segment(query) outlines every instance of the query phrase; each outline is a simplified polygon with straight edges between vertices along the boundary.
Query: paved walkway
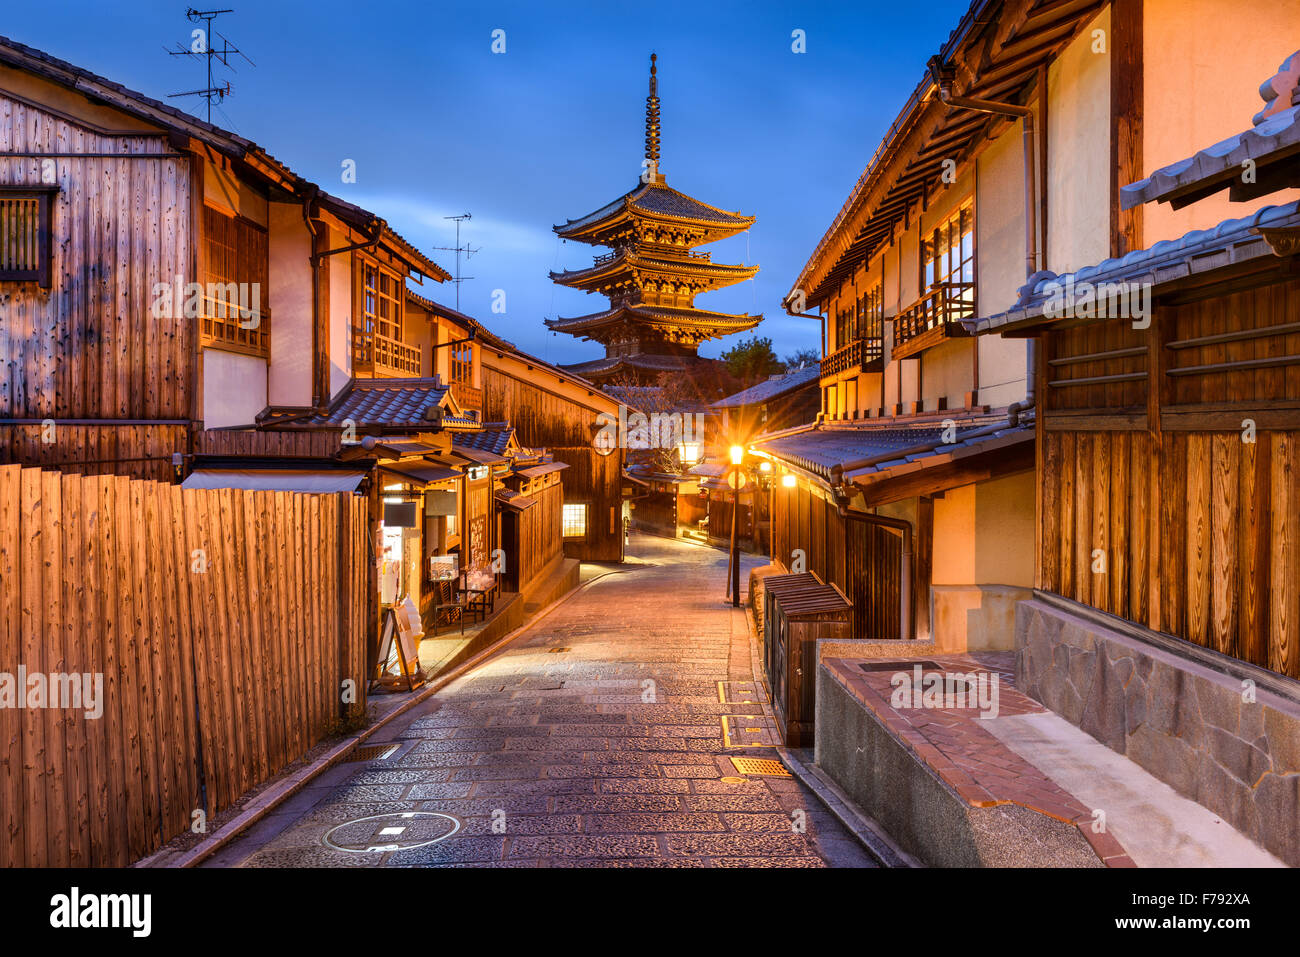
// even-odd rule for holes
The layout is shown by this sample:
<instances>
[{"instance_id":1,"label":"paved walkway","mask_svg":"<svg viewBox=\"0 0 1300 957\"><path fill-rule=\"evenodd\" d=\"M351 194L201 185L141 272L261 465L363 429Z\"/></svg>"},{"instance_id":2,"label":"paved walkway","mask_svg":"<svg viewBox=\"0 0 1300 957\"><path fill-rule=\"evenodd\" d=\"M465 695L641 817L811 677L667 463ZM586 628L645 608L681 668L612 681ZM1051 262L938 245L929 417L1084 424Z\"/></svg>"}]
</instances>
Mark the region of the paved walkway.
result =
<instances>
[{"instance_id":1,"label":"paved walkway","mask_svg":"<svg viewBox=\"0 0 1300 957\"><path fill-rule=\"evenodd\" d=\"M775 759L770 723L763 717L743 614L724 605L726 556L713 549L647 536L634 536L629 551L635 561L594 579L491 660L459 679L369 743L389 742L393 752L378 760L336 766L246 836L211 859L208 866L872 866L870 858L808 790L792 778L740 775L731 760L733 754Z\"/></svg>"}]
</instances>

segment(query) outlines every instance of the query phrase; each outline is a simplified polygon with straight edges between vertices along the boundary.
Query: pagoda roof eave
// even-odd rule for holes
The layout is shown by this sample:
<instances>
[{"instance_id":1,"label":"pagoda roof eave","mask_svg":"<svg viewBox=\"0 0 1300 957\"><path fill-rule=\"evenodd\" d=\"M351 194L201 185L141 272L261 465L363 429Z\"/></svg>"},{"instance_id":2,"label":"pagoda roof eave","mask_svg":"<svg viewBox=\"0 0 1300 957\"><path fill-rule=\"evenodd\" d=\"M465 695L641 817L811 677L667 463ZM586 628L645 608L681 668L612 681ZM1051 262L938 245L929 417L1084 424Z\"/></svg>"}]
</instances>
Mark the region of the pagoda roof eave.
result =
<instances>
[{"instance_id":1,"label":"pagoda roof eave","mask_svg":"<svg viewBox=\"0 0 1300 957\"><path fill-rule=\"evenodd\" d=\"M722 264L700 259L679 261L643 258L626 252L583 269L548 273L551 280L562 285L580 287L596 281L636 270L682 277L693 277L717 280L722 280L722 286L752 278L759 270L759 266Z\"/></svg>"},{"instance_id":2,"label":"pagoda roof eave","mask_svg":"<svg viewBox=\"0 0 1300 957\"><path fill-rule=\"evenodd\" d=\"M585 216L553 227L554 232L562 238L601 244L596 237L620 223L634 219L641 219L695 226L710 234L712 241L747 230L757 218L714 207L660 183L641 184L618 199Z\"/></svg>"},{"instance_id":3,"label":"pagoda roof eave","mask_svg":"<svg viewBox=\"0 0 1300 957\"><path fill-rule=\"evenodd\" d=\"M723 336L750 329L762 321L763 315L721 313L690 308L643 305L618 305L600 312L574 317L560 317L544 320L547 327L554 331L579 334L630 322L644 327L669 329L687 327L698 330L708 338Z\"/></svg>"}]
</instances>

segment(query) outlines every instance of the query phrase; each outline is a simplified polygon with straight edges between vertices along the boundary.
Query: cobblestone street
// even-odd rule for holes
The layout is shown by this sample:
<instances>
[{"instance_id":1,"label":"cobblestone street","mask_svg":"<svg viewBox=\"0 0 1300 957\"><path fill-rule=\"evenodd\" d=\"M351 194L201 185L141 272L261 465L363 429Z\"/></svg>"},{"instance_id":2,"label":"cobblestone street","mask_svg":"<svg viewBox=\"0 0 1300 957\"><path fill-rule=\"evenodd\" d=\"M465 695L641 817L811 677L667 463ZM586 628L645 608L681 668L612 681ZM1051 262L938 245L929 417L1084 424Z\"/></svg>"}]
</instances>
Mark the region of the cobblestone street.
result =
<instances>
[{"instance_id":1,"label":"cobblestone street","mask_svg":"<svg viewBox=\"0 0 1300 957\"><path fill-rule=\"evenodd\" d=\"M237 842L212 858L208 865L280 866L872 866L873 860L795 777L741 776L730 757L776 758L770 724L763 715L744 615L724 605L726 553L665 539L633 537L628 565L599 570L580 590L489 661L466 674L368 741L397 747L383 759L337 765Z\"/></svg>"}]
</instances>

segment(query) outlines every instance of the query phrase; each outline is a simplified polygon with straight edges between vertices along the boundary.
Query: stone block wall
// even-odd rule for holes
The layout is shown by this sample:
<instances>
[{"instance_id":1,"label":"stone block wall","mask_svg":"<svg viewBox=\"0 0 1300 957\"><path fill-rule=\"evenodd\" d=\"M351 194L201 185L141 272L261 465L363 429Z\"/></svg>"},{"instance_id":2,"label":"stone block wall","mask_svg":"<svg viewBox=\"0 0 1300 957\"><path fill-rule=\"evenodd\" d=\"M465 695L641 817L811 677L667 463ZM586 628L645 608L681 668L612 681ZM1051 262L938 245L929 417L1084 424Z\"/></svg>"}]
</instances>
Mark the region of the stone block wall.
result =
<instances>
[{"instance_id":1,"label":"stone block wall","mask_svg":"<svg viewBox=\"0 0 1300 957\"><path fill-rule=\"evenodd\" d=\"M1211 653L1189 645L1185 656L1165 646L1178 640L1147 641L1082 614L1072 614L1053 603L1036 599L1019 604L1015 622L1017 687L1114 750L1132 760L1188 798L1195 800L1292 866L1300 866L1300 684L1278 676L1268 680L1280 693L1247 682L1245 667L1224 661L1219 668ZM1296 686L1295 696L1287 694L1289 683Z\"/></svg>"}]
</instances>

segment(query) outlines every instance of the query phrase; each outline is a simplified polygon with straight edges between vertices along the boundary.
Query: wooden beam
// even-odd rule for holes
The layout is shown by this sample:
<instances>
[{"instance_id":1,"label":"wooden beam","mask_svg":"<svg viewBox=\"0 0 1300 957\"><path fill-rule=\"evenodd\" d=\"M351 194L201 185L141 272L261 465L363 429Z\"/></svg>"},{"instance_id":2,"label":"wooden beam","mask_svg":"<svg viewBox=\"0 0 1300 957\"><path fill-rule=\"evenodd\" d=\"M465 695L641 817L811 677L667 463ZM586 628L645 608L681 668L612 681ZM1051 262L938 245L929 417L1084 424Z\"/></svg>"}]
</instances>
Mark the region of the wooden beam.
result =
<instances>
[{"instance_id":1,"label":"wooden beam","mask_svg":"<svg viewBox=\"0 0 1300 957\"><path fill-rule=\"evenodd\" d=\"M1141 179L1144 173L1143 136L1143 0L1114 0L1112 4L1110 39L1111 51L1110 103L1111 107L1111 165L1110 204L1111 256L1116 258L1143 247L1143 208L1139 206L1121 212L1119 207L1120 187Z\"/></svg>"}]
</instances>

